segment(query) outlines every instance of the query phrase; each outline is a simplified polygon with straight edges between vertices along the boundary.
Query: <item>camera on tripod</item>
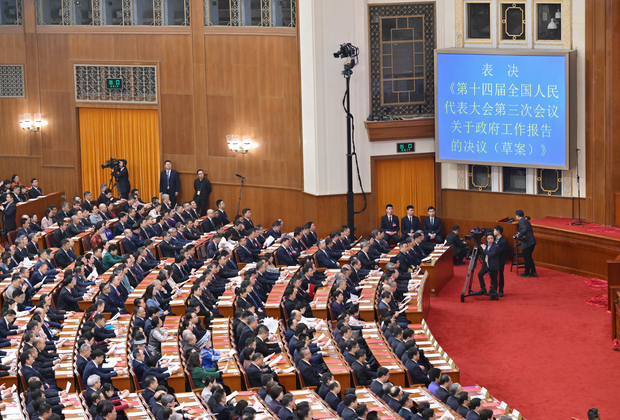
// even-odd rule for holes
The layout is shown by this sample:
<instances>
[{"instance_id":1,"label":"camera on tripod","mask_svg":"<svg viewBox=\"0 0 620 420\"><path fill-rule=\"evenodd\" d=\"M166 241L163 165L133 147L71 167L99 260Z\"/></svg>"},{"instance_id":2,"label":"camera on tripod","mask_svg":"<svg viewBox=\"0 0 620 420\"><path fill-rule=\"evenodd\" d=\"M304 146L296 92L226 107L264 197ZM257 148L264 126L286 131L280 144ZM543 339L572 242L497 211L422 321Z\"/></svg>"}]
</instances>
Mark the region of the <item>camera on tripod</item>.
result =
<instances>
[{"instance_id":1,"label":"camera on tripod","mask_svg":"<svg viewBox=\"0 0 620 420\"><path fill-rule=\"evenodd\" d=\"M117 169L120 167L120 163L122 160L124 164L126 164L126 160L122 159L109 158L104 165L101 165L101 168L104 169L109 168L113 170Z\"/></svg>"},{"instance_id":2,"label":"camera on tripod","mask_svg":"<svg viewBox=\"0 0 620 420\"><path fill-rule=\"evenodd\" d=\"M486 235L487 229L483 227L476 226L470 230L470 234L465 236L464 238L467 242L473 239L475 243L475 245L480 245L482 241L482 238Z\"/></svg>"},{"instance_id":3,"label":"camera on tripod","mask_svg":"<svg viewBox=\"0 0 620 420\"><path fill-rule=\"evenodd\" d=\"M333 54L335 58L345 58L351 60L345 64L345 71L349 71L353 69L357 65L358 61L357 61L359 54L359 48L354 46L350 42L345 44L341 44L339 50Z\"/></svg>"}]
</instances>

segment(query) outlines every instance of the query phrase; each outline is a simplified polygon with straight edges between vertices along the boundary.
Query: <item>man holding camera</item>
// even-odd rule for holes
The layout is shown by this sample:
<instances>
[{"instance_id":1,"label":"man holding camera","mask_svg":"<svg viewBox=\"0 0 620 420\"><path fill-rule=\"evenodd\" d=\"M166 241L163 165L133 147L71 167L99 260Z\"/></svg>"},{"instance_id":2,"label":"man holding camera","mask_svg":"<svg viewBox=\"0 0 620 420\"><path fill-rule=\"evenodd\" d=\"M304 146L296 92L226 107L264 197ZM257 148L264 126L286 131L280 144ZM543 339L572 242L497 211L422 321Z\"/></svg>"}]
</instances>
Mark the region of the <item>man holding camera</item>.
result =
<instances>
[{"instance_id":1,"label":"man holding camera","mask_svg":"<svg viewBox=\"0 0 620 420\"><path fill-rule=\"evenodd\" d=\"M495 243L495 237L492 231L486 234L487 244L480 244L481 251L484 256L484 262L478 275L480 286L480 290L474 293L478 295L486 294L486 288L484 276L488 272L491 279L490 288L490 300L498 300L498 286L497 279L499 268L499 260L500 248Z\"/></svg>"},{"instance_id":2,"label":"man holding camera","mask_svg":"<svg viewBox=\"0 0 620 420\"><path fill-rule=\"evenodd\" d=\"M128 172L126 166L126 160L122 159L120 160L116 160L115 164L112 168L112 174L116 180L116 184L120 197L124 199L127 199L131 190L131 186L128 177Z\"/></svg>"},{"instance_id":3,"label":"man holding camera","mask_svg":"<svg viewBox=\"0 0 620 420\"><path fill-rule=\"evenodd\" d=\"M533 234L532 226L529 220L525 218L523 210L517 210L515 213L518 224L518 232L514 237L520 239L522 251L525 266L524 273L519 276L524 277L533 277L537 276L536 268L533 259L532 255L536 245L536 241Z\"/></svg>"}]
</instances>

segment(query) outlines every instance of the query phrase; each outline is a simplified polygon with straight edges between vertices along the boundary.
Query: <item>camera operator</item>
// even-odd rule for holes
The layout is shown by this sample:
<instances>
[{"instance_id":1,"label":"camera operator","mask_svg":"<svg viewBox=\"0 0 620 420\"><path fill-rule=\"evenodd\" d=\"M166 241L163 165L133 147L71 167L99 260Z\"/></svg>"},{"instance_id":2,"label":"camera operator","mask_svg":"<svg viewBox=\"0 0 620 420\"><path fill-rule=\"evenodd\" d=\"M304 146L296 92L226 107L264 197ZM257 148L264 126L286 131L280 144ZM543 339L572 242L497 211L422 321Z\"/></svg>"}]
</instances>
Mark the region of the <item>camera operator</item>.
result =
<instances>
[{"instance_id":1,"label":"camera operator","mask_svg":"<svg viewBox=\"0 0 620 420\"><path fill-rule=\"evenodd\" d=\"M121 198L127 199L131 190L131 186L128 177L128 171L126 167L126 160L122 159L116 161L116 165L112 169L112 174L116 180L117 188Z\"/></svg>"},{"instance_id":2,"label":"camera operator","mask_svg":"<svg viewBox=\"0 0 620 420\"><path fill-rule=\"evenodd\" d=\"M498 275L499 285L499 297L503 297L504 281L504 268L506 260L506 256L509 249L508 244L506 240L503 236L503 227L499 225L494 227L495 244L499 249L499 271Z\"/></svg>"},{"instance_id":3,"label":"camera operator","mask_svg":"<svg viewBox=\"0 0 620 420\"><path fill-rule=\"evenodd\" d=\"M487 243L479 245L482 253L485 257L481 269L478 274L480 286L480 290L474 293L475 295L486 294L486 288L484 276L488 272L491 279L490 288L490 293L491 295L490 300L498 300L497 292L498 288L497 279L499 267L499 258L500 248L495 243L495 236L491 231L486 234Z\"/></svg>"},{"instance_id":4,"label":"camera operator","mask_svg":"<svg viewBox=\"0 0 620 420\"><path fill-rule=\"evenodd\" d=\"M517 210L515 214L518 221L518 232L515 236L515 240L517 237L520 241L525 265L524 273L520 277L528 277L537 276L536 268L532 256L534 250L536 245L536 241L533 234L533 230L530 221L525 218L523 210Z\"/></svg>"},{"instance_id":5,"label":"camera operator","mask_svg":"<svg viewBox=\"0 0 620 420\"><path fill-rule=\"evenodd\" d=\"M4 217L4 231L7 233L16 230L16 223L15 219L16 213L16 205L14 202L14 198L13 194L9 192L5 197L5 203L2 205L0 205L0 211L3 211Z\"/></svg>"},{"instance_id":6,"label":"camera operator","mask_svg":"<svg viewBox=\"0 0 620 420\"><path fill-rule=\"evenodd\" d=\"M454 225L451 233L446 236L445 243L446 246L453 246L453 261L454 265L460 265L465 264L463 260L468 254L468 248L464 240L459 237L460 228L458 225Z\"/></svg>"}]
</instances>

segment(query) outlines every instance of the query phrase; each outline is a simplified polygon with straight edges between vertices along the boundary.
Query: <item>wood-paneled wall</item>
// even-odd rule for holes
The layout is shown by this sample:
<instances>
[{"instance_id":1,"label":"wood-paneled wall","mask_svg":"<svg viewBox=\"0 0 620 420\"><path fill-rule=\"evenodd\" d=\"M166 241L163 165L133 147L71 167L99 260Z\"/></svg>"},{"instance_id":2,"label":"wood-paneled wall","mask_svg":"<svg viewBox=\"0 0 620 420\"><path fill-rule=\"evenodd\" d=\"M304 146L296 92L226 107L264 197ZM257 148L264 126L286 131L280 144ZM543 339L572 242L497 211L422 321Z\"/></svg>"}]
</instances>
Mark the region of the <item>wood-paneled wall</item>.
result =
<instances>
[{"instance_id":1,"label":"wood-paneled wall","mask_svg":"<svg viewBox=\"0 0 620 420\"><path fill-rule=\"evenodd\" d=\"M158 109L159 114L161 162L169 158L181 176L181 200L191 200L196 169L204 169L213 186L212 205L218 197L227 201L229 210L236 209L239 185L236 173L246 177L242 205L252 207L256 222L268 224L281 217L290 229L309 220L314 220L323 235L347 222L345 195L317 197L303 193L298 39L296 30L277 28L272 32L267 28L246 29L244 35L232 28L205 31L203 24L203 0L191 0L191 27L145 28L40 27L36 25L34 0L24 0L24 32L15 33L16 28L0 28L0 64L23 64L25 68L26 98L14 99L0 98L0 180L18 173L24 183L37 176L44 191L65 190L68 197L81 194L80 154L78 106ZM73 66L77 63L102 64L145 64L158 66L158 105L80 104L75 102ZM228 151L226 134L250 135L260 146L245 156ZM24 132L18 125L18 114L41 112L48 125L39 133ZM370 210L357 217L360 233L370 232ZM362 207L361 196L356 198L356 210Z\"/></svg>"},{"instance_id":2,"label":"wood-paneled wall","mask_svg":"<svg viewBox=\"0 0 620 420\"><path fill-rule=\"evenodd\" d=\"M514 217L515 210L520 209L533 219L549 216L559 217L574 218L578 217L578 202L577 198L536 195L485 192L450 189L442 189L442 206L439 215L445 217L481 220L496 221L505 217ZM582 212L586 200L582 198Z\"/></svg>"}]
</instances>

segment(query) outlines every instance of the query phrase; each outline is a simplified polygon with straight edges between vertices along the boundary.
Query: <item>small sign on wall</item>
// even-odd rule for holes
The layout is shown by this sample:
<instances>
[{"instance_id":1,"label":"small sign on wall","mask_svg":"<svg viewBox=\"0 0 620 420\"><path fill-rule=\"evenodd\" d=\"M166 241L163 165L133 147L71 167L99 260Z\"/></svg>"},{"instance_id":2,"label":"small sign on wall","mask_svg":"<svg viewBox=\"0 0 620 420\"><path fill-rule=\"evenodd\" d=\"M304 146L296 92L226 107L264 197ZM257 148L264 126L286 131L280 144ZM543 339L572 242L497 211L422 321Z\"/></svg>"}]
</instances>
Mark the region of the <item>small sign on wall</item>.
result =
<instances>
[{"instance_id":1,"label":"small sign on wall","mask_svg":"<svg viewBox=\"0 0 620 420\"><path fill-rule=\"evenodd\" d=\"M396 152L398 153L402 153L415 152L415 142L409 142L405 143L397 143L397 148Z\"/></svg>"}]
</instances>

